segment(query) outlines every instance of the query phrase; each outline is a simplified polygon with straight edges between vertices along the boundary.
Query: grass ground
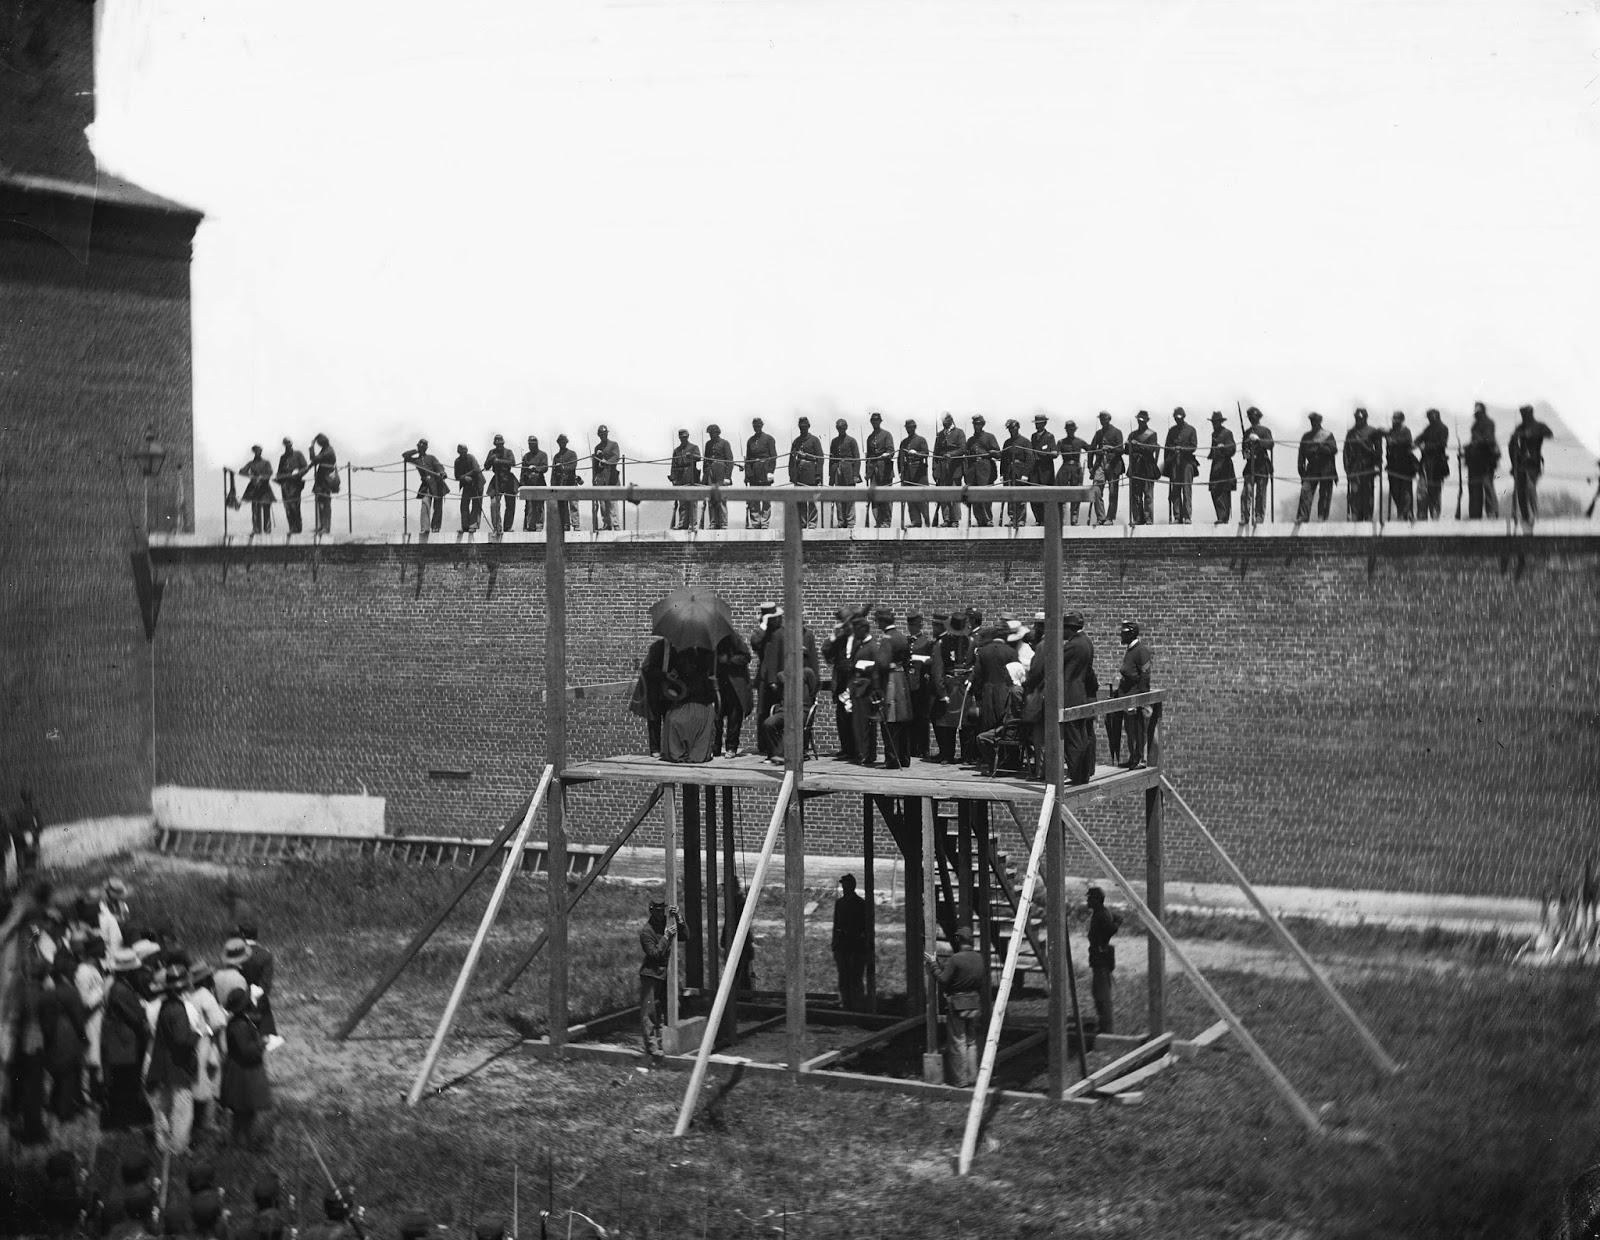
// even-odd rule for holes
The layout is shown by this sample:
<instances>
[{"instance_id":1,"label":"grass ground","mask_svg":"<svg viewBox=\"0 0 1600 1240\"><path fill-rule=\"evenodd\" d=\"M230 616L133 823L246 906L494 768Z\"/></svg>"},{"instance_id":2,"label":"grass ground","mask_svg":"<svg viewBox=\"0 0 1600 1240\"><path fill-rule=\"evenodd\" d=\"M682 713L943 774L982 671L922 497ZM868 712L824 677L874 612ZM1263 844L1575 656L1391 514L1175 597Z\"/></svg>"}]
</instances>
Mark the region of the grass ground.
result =
<instances>
[{"instance_id":1,"label":"grass ground","mask_svg":"<svg viewBox=\"0 0 1600 1240\"><path fill-rule=\"evenodd\" d=\"M523 1235L550 1187L561 1236L575 1207L621 1237L761 1236L827 1237L968 1236L1466 1237L1532 1235L1564 1182L1600 1150L1592 1097L1600 1066L1600 1010L1589 974L1514 968L1496 943L1317 929L1313 948L1407 1071L1380 1081L1307 985L1272 963L1261 936L1240 923L1182 923L1181 934L1208 960L1208 975L1313 1104L1331 1103L1336 1122L1374 1134L1375 1147L1309 1139L1230 1038L1152 1081L1143 1107L1078 1108L1006 1103L992 1114L971 1178L951 1173L966 1111L960 1103L834 1092L753 1079L709 1087L691 1135L670 1138L687 1077L594 1063L544 1065L516 1054L514 1024L541 1020L545 977L536 965L507 999L491 987L543 921L547 892L540 880L515 883L435 1082L484 1067L413 1110L401 1104L489 892L483 882L346 1044L328 1034L456 876L374 862L315 862L226 871L144 857L137 861L135 912L213 959L242 899L278 957L276 1011L290 1042L270 1060L278 1099L272 1162L308 1203L323 1193L300 1132L311 1133L341 1179L356 1183L379 1237L411 1206L458 1224L510 1211L513 1170L519 1175ZM574 916L573 1020L632 1004L644 897L638 888L599 883ZM1172 981L1168 1019L1183 1036L1215 1019L1184 980ZM830 987L826 899L807 933L811 989ZM773 895L760 911L770 937L758 947L758 984L776 984L781 902ZM1138 1009L1140 944L1131 928L1122 949L1124 1009ZM223 1149L219 1170L242 1194L260 1159ZM882 926L879 978L887 988L903 976L903 952ZM571 1235L595 1234L579 1219Z\"/></svg>"}]
</instances>

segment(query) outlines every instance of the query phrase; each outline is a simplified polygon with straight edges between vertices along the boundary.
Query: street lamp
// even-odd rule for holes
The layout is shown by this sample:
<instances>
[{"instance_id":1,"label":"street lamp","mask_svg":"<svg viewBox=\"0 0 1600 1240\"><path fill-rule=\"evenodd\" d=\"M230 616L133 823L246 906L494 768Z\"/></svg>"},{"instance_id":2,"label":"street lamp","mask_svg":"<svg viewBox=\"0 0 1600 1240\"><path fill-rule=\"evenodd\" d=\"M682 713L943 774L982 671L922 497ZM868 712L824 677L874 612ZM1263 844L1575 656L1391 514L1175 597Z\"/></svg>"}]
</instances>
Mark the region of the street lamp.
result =
<instances>
[{"instance_id":1,"label":"street lamp","mask_svg":"<svg viewBox=\"0 0 1600 1240\"><path fill-rule=\"evenodd\" d=\"M143 476L147 479L160 475L168 453L157 439L153 431L147 431L145 447L141 450L129 454L130 458L139 462Z\"/></svg>"}]
</instances>

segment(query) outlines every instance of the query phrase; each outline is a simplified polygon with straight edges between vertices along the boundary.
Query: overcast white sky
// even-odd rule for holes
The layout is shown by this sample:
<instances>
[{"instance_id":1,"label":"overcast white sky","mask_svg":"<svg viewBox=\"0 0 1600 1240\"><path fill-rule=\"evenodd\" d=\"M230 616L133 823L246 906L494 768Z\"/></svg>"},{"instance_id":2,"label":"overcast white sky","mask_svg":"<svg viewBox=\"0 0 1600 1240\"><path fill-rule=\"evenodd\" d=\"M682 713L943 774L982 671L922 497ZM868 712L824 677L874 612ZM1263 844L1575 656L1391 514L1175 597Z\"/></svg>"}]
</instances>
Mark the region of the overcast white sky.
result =
<instances>
[{"instance_id":1,"label":"overcast white sky","mask_svg":"<svg viewBox=\"0 0 1600 1240\"><path fill-rule=\"evenodd\" d=\"M1591 448L1600 442L1600 11L1596 0L783 0L590 3L492 0L103 0L96 151L107 168L206 211L194 261L196 442L202 459L243 461L249 443L328 430L343 457L370 454L426 432L437 447L569 430L576 445L603 419L633 457L667 455L675 426L721 421L737 441L758 412L786 439L795 413L932 417L938 411L1075 415L1257 404L1295 435L1312 407L1343 424L1353 404L1465 415L1472 401L1550 400Z\"/></svg>"}]
</instances>

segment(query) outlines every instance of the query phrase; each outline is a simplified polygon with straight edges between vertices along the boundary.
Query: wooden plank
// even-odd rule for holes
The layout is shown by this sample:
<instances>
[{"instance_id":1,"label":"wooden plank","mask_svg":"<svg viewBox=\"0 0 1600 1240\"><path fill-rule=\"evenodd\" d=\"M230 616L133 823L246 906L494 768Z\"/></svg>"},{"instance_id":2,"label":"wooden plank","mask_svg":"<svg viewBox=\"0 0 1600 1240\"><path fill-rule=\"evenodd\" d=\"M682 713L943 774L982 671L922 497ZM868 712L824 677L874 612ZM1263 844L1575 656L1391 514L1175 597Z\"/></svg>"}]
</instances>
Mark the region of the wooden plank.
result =
<instances>
[{"instance_id":1,"label":"wooden plank","mask_svg":"<svg viewBox=\"0 0 1600 1240\"><path fill-rule=\"evenodd\" d=\"M566 657L567 649L565 523L559 506L552 500L546 503L545 588L546 626L546 727L547 760L560 773L567 764L567 738ZM548 1017L552 1042L558 1049L564 1044L569 1018L569 974L567 896L563 877L566 871L565 783L550 800L547 816L547 924L552 950L548 981ZM539 496L523 496L528 503L540 502Z\"/></svg>"},{"instance_id":2,"label":"wooden plank","mask_svg":"<svg viewBox=\"0 0 1600 1240\"><path fill-rule=\"evenodd\" d=\"M1145 798L1146 890L1145 899L1151 914L1158 921L1165 917L1164 883L1163 794L1159 784L1146 790ZM1147 1031L1158 1034L1166 1029L1165 998L1166 971L1164 947L1160 936L1147 935ZM1150 768L1159 768L1159 757L1156 739L1149 733L1147 720L1146 750Z\"/></svg>"},{"instance_id":3,"label":"wooden plank","mask_svg":"<svg viewBox=\"0 0 1600 1240\"><path fill-rule=\"evenodd\" d=\"M1046 1040L1049 1036L1049 1030L1041 1030L1027 1036L1011 1046L1000 1051L996 1058L996 1067L1028 1051Z\"/></svg>"},{"instance_id":4,"label":"wooden plank","mask_svg":"<svg viewBox=\"0 0 1600 1240\"><path fill-rule=\"evenodd\" d=\"M547 765L516 834L495 888L492 894L417 1077L407 1097L407 1105L416 1106L425 1091L478 961L489 931L500 909L521 855L521 848L530 833L540 805L550 791L555 769L554 765Z\"/></svg>"},{"instance_id":5,"label":"wooden plank","mask_svg":"<svg viewBox=\"0 0 1600 1240\"><path fill-rule=\"evenodd\" d=\"M789 802L794 793L795 779L791 770L782 784L738 923L729 945L728 961L736 961L740 958L754 919L755 910L780 829L786 821L790 808ZM682 1136L687 1132L738 970L731 967L724 971L706 1025L706 1029L674 1131L674 1136Z\"/></svg>"},{"instance_id":6,"label":"wooden plank","mask_svg":"<svg viewBox=\"0 0 1600 1240\"><path fill-rule=\"evenodd\" d=\"M640 1009L637 1004L630 1007L619 1009L576 1025L568 1026L567 1034L568 1040L576 1040L580 1038L623 1023L631 1018L636 1020Z\"/></svg>"},{"instance_id":7,"label":"wooden plank","mask_svg":"<svg viewBox=\"0 0 1600 1240\"><path fill-rule=\"evenodd\" d=\"M1081 1034L1070 951L1063 828L1053 814L1049 817L1046 853L1046 940L1049 977L1066 980L1067 984L1048 987L1049 1044L1048 1049L1048 1092L1058 1097L1067 1085L1069 1033L1069 1016ZM1046 628L1043 650L1034 657L1046 657L1043 772L1052 786L1055 803L1060 804L1065 788L1061 728L1047 723L1061 714L1064 690L1062 653L1065 639L1062 591L1061 506L1047 503L1044 508L1043 579ZM1081 1075L1087 1075L1081 1036L1077 1037Z\"/></svg>"},{"instance_id":8,"label":"wooden plank","mask_svg":"<svg viewBox=\"0 0 1600 1240\"><path fill-rule=\"evenodd\" d=\"M717 869L718 849L718 805L719 789L713 785L707 792L705 803L704 858L703 886L700 894L701 898L700 926L703 931L703 948L701 954L703 962L702 985L714 991L720 976L720 930Z\"/></svg>"},{"instance_id":9,"label":"wooden plank","mask_svg":"<svg viewBox=\"0 0 1600 1240\"><path fill-rule=\"evenodd\" d=\"M1064 708L1058 713L1062 723L1095 718L1134 707L1151 705L1165 700L1169 691L1162 689L1122 697L1102 699L1069 708Z\"/></svg>"},{"instance_id":10,"label":"wooden plank","mask_svg":"<svg viewBox=\"0 0 1600 1240\"><path fill-rule=\"evenodd\" d=\"M1128 1091L1177 1063L1176 1056L1169 1052L1158 1059L1125 1075L1099 1085L1096 1092L1104 1094L1114 1094Z\"/></svg>"},{"instance_id":11,"label":"wooden plank","mask_svg":"<svg viewBox=\"0 0 1600 1240\"><path fill-rule=\"evenodd\" d=\"M1061 1095L1064 1100L1087 1094L1104 1083L1126 1075L1155 1057L1164 1055L1176 1036L1167 1031L1151 1039L1133 1050L1091 1073L1069 1087Z\"/></svg>"},{"instance_id":12,"label":"wooden plank","mask_svg":"<svg viewBox=\"0 0 1600 1240\"><path fill-rule=\"evenodd\" d=\"M1219 1041L1228 1031L1227 1022L1220 1020L1189 1041L1189 1046L1199 1048L1208 1047Z\"/></svg>"},{"instance_id":13,"label":"wooden plank","mask_svg":"<svg viewBox=\"0 0 1600 1240\"><path fill-rule=\"evenodd\" d=\"M876 961L877 934L875 892L875 832L870 801L864 797L863 886L868 949L865 974L866 1008L869 1013L876 1013L878 1005Z\"/></svg>"},{"instance_id":14,"label":"wooden plank","mask_svg":"<svg viewBox=\"0 0 1600 1240\"><path fill-rule=\"evenodd\" d=\"M804 1061L801 1065L801 1072L817 1071L847 1060L887 1042L902 1033L914 1028L923 1021L921 1013L901 1019L843 1046Z\"/></svg>"},{"instance_id":15,"label":"wooden plank","mask_svg":"<svg viewBox=\"0 0 1600 1240\"><path fill-rule=\"evenodd\" d=\"M700 787L686 784L683 788L683 906L690 914L683 919L693 932L685 946L688 986L697 990L705 987L705 936L697 930L703 920L700 849L702 824ZM705 799L708 809L714 803L715 787L707 786Z\"/></svg>"},{"instance_id":16,"label":"wooden plank","mask_svg":"<svg viewBox=\"0 0 1600 1240\"><path fill-rule=\"evenodd\" d=\"M1391 1075L1399 1073L1403 1068L1390 1055L1300 943L1268 907L1237 865L1170 782L1163 777L1162 786L1181 812L1198 831L1283 947L1295 958L1325 998L1356 1033L1367 1054L1380 1069Z\"/></svg>"}]
</instances>

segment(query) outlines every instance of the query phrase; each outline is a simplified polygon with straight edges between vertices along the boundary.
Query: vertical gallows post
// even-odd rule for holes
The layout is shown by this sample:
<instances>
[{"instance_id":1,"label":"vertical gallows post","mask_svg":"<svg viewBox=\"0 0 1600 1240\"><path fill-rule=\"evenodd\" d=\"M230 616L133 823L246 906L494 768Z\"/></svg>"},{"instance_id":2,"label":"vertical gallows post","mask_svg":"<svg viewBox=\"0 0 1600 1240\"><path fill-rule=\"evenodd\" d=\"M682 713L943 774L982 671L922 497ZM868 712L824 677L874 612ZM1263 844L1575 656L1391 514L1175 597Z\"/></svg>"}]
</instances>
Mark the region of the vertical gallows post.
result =
<instances>
[{"instance_id":1,"label":"vertical gallows post","mask_svg":"<svg viewBox=\"0 0 1600 1240\"><path fill-rule=\"evenodd\" d=\"M1164 920L1164 843L1163 836L1164 794L1158 782L1147 790L1145 799L1146 853L1146 902L1156 920ZM1152 1037L1165 1031L1165 947L1157 935L1151 933L1148 937L1147 991L1148 1033ZM1159 743L1150 732L1147 720L1146 761L1151 769L1160 771Z\"/></svg>"},{"instance_id":2,"label":"vertical gallows post","mask_svg":"<svg viewBox=\"0 0 1600 1240\"><path fill-rule=\"evenodd\" d=\"M564 1047L569 1020L568 989L568 943L567 844L564 817L565 803L563 778L567 754L565 544L564 523L558 504L549 501L546 505L546 697L547 763L554 768L554 784L547 796L547 862L550 959L548 1019L550 1047L558 1053Z\"/></svg>"},{"instance_id":3,"label":"vertical gallows post","mask_svg":"<svg viewBox=\"0 0 1600 1240\"><path fill-rule=\"evenodd\" d=\"M804 608L802 592L804 561L801 523L798 504L790 499L783 504L784 538L784 657L785 689L783 698L785 767L793 776L794 792L788 807L784 835L786 907L786 1053L788 1068L797 1078L806 1055L805 878L805 845L802 809L804 746Z\"/></svg>"},{"instance_id":4,"label":"vertical gallows post","mask_svg":"<svg viewBox=\"0 0 1600 1240\"><path fill-rule=\"evenodd\" d=\"M934 802L931 798L907 799L905 803L907 814L917 805L921 829L922 919L923 951L937 952L937 844ZM939 987L930 981L926 985L924 1014L925 1030L924 1081L939 1083L944 1077L939 1059L938 1016ZM926 978L926 963L920 959L915 962L918 972Z\"/></svg>"},{"instance_id":5,"label":"vertical gallows post","mask_svg":"<svg viewBox=\"0 0 1600 1240\"><path fill-rule=\"evenodd\" d=\"M678 789L676 785L668 785L662 804L664 813L663 834L664 838L666 899L669 908L678 905ZM668 960L667 981L667 1027L675 1031L679 1018L679 993L681 982L680 961L682 944L675 940Z\"/></svg>"},{"instance_id":6,"label":"vertical gallows post","mask_svg":"<svg viewBox=\"0 0 1600 1240\"><path fill-rule=\"evenodd\" d=\"M698 930L703 920L700 856L701 824L701 788L686 783L683 787L683 906L690 914L684 921L694 931L687 945L687 983L690 988L698 990L705 987L705 936ZM708 827L714 824L714 807L715 788L707 787L705 798Z\"/></svg>"},{"instance_id":7,"label":"vertical gallows post","mask_svg":"<svg viewBox=\"0 0 1600 1240\"><path fill-rule=\"evenodd\" d=\"M866 809L864 816L863 865L862 881L864 893L866 929L868 944L865 978L865 1005L868 1012L877 1013L876 968L875 962L877 937L876 932L875 883L875 825L870 802L864 798Z\"/></svg>"},{"instance_id":8,"label":"vertical gallows post","mask_svg":"<svg viewBox=\"0 0 1600 1240\"><path fill-rule=\"evenodd\" d=\"M1065 865L1064 828L1058 815L1053 815L1048 828L1046 855L1046 913L1049 992L1048 1015L1048 1096L1058 1099L1067 1087L1068 1019L1071 997L1067 992L1071 975L1066 959L1069 946ZM1055 787L1055 804L1060 805L1065 791L1060 717L1063 699L1062 505L1053 502L1045 504L1042 554L1046 629L1042 649L1036 657L1046 657L1043 772L1045 781Z\"/></svg>"}]
</instances>

